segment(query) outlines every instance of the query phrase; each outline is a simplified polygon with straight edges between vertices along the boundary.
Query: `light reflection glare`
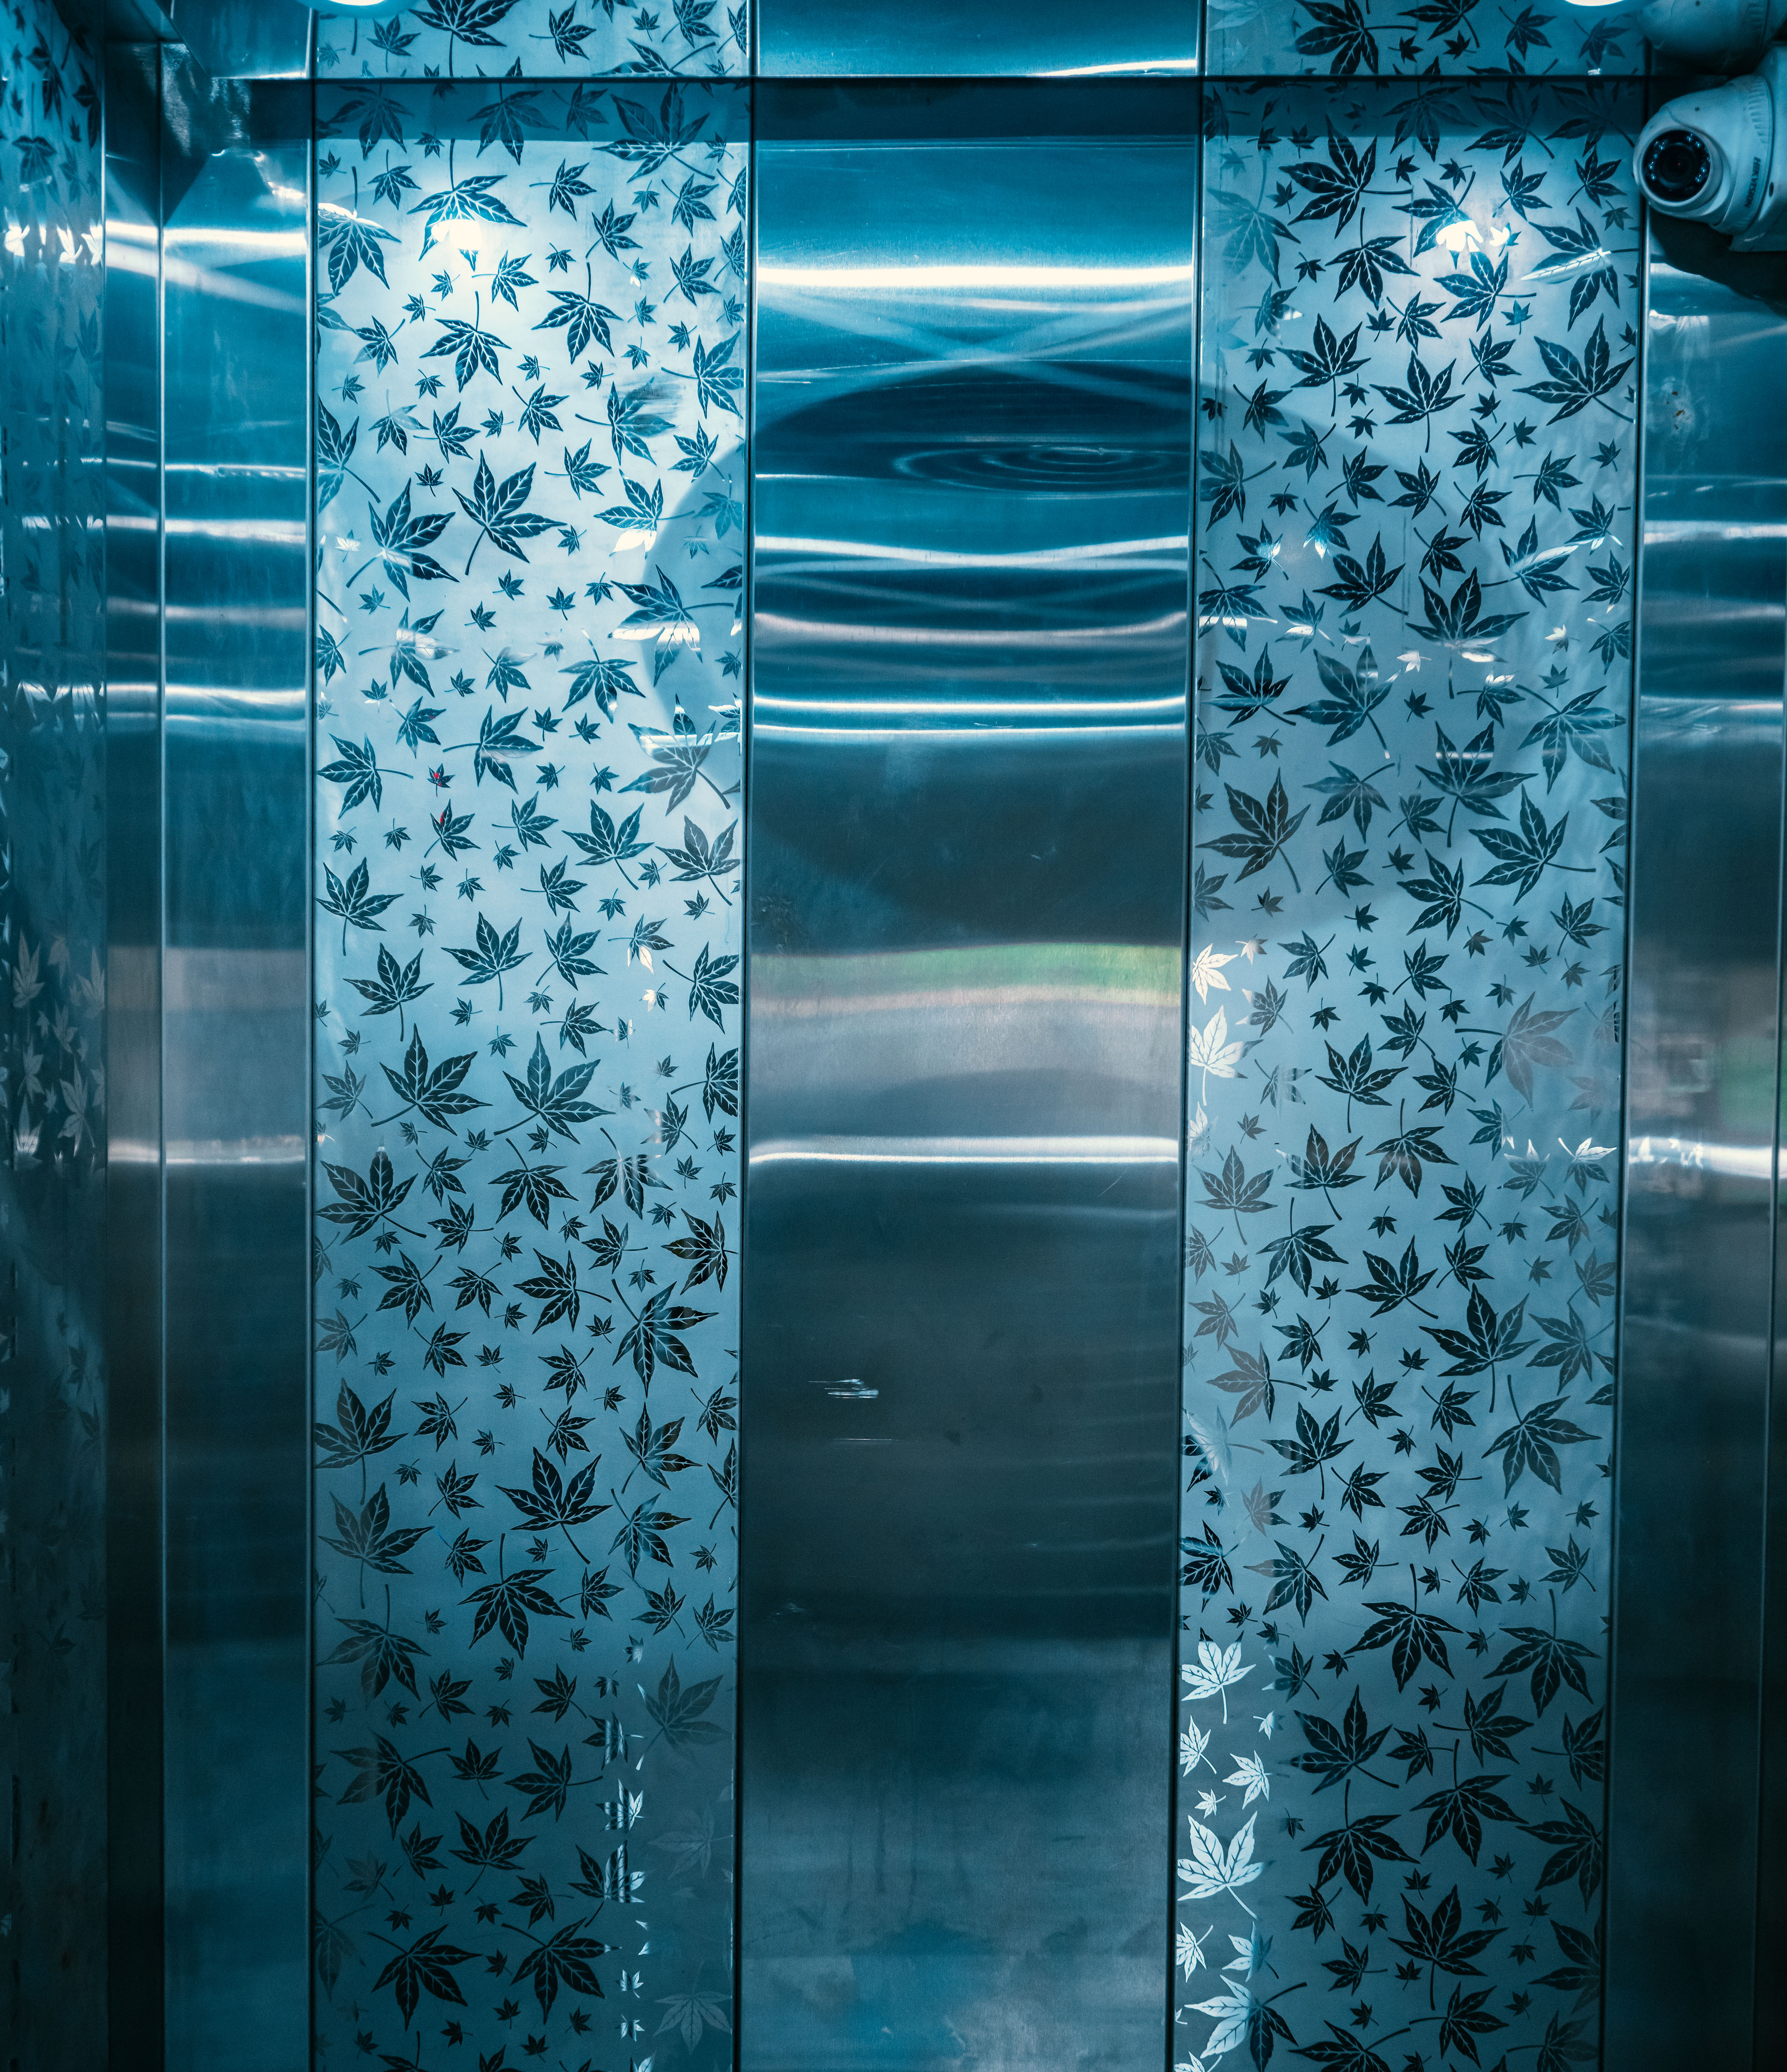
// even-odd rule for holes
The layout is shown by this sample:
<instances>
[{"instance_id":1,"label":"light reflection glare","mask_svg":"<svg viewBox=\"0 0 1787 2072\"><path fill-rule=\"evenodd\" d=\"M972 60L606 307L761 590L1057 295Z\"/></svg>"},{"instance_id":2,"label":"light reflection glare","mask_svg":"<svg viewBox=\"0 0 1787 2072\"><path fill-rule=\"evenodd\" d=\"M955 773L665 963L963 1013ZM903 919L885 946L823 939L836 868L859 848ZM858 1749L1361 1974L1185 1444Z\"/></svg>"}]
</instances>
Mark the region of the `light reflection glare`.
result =
<instances>
[{"instance_id":1,"label":"light reflection glare","mask_svg":"<svg viewBox=\"0 0 1787 2072\"><path fill-rule=\"evenodd\" d=\"M993 569L1041 568L1082 563L1135 562L1143 556L1167 556L1181 565L1189 548L1186 535L1126 541L1084 542L1074 545L991 553L909 546L845 539L760 535L755 549L760 567L766 556L813 556L838 559L857 559L923 566Z\"/></svg>"},{"instance_id":2,"label":"light reflection glare","mask_svg":"<svg viewBox=\"0 0 1787 2072\"><path fill-rule=\"evenodd\" d=\"M753 1170L773 1165L834 1163L890 1166L1022 1166L1040 1165L1080 1165L1177 1167L1179 1145L1172 1137L1103 1136L1066 1137L836 1137L765 1142L751 1149L749 1162Z\"/></svg>"},{"instance_id":3,"label":"light reflection glare","mask_svg":"<svg viewBox=\"0 0 1787 2072\"><path fill-rule=\"evenodd\" d=\"M1727 1177L1770 1182L1775 1174L1775 1152L1772 1144L1747 1145L1710 1144L1699 1140L1645 1137L1633 1141L1628 1153L1629 1163L1633 1166L1669 1166Z\"/></svg>"},{"instance_id":4,"label":"light reflection glare","mask_svg":"<svg viewBox=\"0 0 1787 2072\"><path fill-rule=\"evenodd\" d=\"M759 693L753 699L754 713L779 712L889 717L904 714L994 720L1006 717L1032 717L1114 719L1125 714L1170 716L1183 714L1185 701L1183 693L1143 700L1062 700L910 699L835 700L776 697Z\"/></svg>"},{"instance_id":5,"label":"light reflection glare","mask_svg":"<svg viewBox=\"0 0 1787 2072\"><path fill-rule=\"evenodd\" d=\"M976 263L947 263L916 266L789 266L762 263L758 274L760 289L791 288L827 292L870 290L891 294L926 293L945 290L1058 290L1104 294L1115 289L1189 285L1195 270L1189 262L1179 265L1144 267L1074 266Z\"/></svg>"}]
</instances>

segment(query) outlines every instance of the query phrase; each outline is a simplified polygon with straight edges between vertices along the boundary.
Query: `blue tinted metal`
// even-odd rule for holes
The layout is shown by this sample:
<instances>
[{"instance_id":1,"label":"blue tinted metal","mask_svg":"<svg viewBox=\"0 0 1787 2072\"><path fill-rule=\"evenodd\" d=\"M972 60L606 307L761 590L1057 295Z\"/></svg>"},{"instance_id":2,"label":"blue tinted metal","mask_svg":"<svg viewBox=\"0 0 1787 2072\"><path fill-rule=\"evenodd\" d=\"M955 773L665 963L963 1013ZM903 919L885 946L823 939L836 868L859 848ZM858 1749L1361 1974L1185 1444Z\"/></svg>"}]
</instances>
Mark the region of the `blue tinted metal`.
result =
<instances>
[{"instance_id":1,"label":"blue tinted metal","mask_svg":"<svg viewBox=\"0 0 1787 2072\"><path fill-rule=\"evenodd\" d=\"M215 79L264 79L304 76L308 72L311 34L318 17L297 0L168 0L168 14L179 37L200 66Z\"/></svg>"},{"instance_id":2,"label":"blue tinted metal","mask_svg":"<svg viewBox=\"0 0 1787 2072\"><path fill-rule=\"evenodd\" d=\"M743 1409L741 2062L752 2071L984 2062L1157 2068L1165 2048L1182 878L1185 806L1186 552L1195 151L1152 93L1079 108L1044 92L967 91L760 97Z\"/></svg>"},{"instance_id":3,"label":"blue tinted metal","mask_svg":"<svg viewBox=\"0 0 1787 2072\"><path fill-rule=\"evenodd\" d=\"M1787 423L1754 401L1781 378L1784 320L1761 298L1770 275L1690 225L1666 224L1652 250L1646 338L1645 532L1634 802L1631 1013L1612 1749L1609 1798L1606 2064L1649 2069L1694 2054L1734 2066L1778 2045L1779 2029L1752 2030L1764 1515L1777 1147L1783 673L1787 648Z\"/></svg>"},{"instance_id":4,"label":"blue tinted metal","mask_svg":"<svg viewBox=\"0 0 1787 2072\"><path fill-rule=\"evenodd\" d=\"M166 1839L168 2061L174 2065L289 2069L306 2049L307 1622L306 849L308 96L207 88L170 68L163 82L170 127L203 141L195 177L168 212L164 229L166 738L162 1006L166 1244Z\"/></svg>"},{"instance_id":5,"label":"blue tinted metal","mask_svg":"<svg viewBox=\"0 0 1787 2072\"><path fill-rule=\"evenodd\" d=\"M105 55L109 2023L117 2046L110 2062L152 2070L162 2032L162 1557L160 62L154 45L109 46Z\"/></svg>"},{"instance_id":6,"label":"blue tinted metal","mask_svg":"<svg viewBox=\"0 0 1787 2072\"><path fill-rule=\"evenodd\" d=\"M1193 72L1197 69L1200 18L1197 0L1119 0L1107 7L1089 7L1081 0L1041 0L1021 6L973 0L919 0L900 8L850 4L850 0L760 0L758 25L759 68L764 76L906 77L1082 76Z\"/></svg>"},{"instance_id":7,"label":"blue tinted metal","mask_svg":"<svg viewBox=\"0 0 1787 2072\"><path fill-rule=\"evenodd\" d=\"M103 1896L106 1853L104 1172L105 771L100 690L104 668L100 117L95 59L47 0L10 0L0 10L5 80L0 98L0 1527L6 1618L0 1762L7 1833L5 1962L0 1965L0 2027L13 2062L70 2069L99 2062L105 2053L106 1965Z\"/></svg>"}]
</instances>

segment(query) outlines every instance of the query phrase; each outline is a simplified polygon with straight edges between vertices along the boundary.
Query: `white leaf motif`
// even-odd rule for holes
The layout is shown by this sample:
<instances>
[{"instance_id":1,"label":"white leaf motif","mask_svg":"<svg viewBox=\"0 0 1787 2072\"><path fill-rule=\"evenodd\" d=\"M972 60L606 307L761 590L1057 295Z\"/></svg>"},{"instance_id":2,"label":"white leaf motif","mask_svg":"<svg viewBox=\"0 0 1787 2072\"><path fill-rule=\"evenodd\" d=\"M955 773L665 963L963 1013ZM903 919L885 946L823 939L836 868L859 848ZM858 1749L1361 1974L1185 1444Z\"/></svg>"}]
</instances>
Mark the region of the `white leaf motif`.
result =
<instances>
[{"instance_id":1,"label":"white leaf motif","mask_svg":"<svg viewBox=\"0 0 1787 2072\"><path fill-rule=\"evenodd\" d=\"M1245 1787L1244 1806L1251 1805L1256 1797L1270 1799L1270 1784L1261 1758L1253 1754L1234 1756L1236 1769L1223 1780L1231 1785Z\"/></svg>"},{"instance_id":2,"label":"white leaf motif","mask_svg":"<svg viewBox=\"0 0 1787 2072\"><path fill-rule=\"evenodd\" d=\"M27 1006L43 989L43 981L39 975L39 956L21 935L18 951L13 971L14 989L13 1004L15 1010Z\"/></svg>"},{"instance_id":3,"label":"white leaf motif","mask_svg":"<svg viewBox=\"0 0 1787 2072\"><path fill-rule=\"evenodd\" d=\"M1208 989L1230 990L1229 983L1221 974L1221 968L1235 960L1235 953L1222 954L1216 952L1212 944L1198 952L1193 964L1190 974L1191 982L1196 988L1201 1001L1206 1001Z\"/></svg>"},{"instance_id":4,"label":"white leaf motif","mask_svg":"<svg viewBox=\"0 0 1787 2072\"><path fill-rule=\"evenodd\" d=\"M1239 1642L1225 1648L1211 1641L1200 1642L1197 1663L1181 1664L1181 1677L1190 1700L1195 1700L1223 1695L1224 1722L1227 1721L1226 1689L1243 1679L1255 1665L1241 1663L1241 1645Z\"/></svg>"},{"instance_id":5,"label":"white leaf motif","mask_svg":"<svg viewBox=\"0 0 1787 2072\"><path fill-rule=\"evenodd\" d=\"M1218 1406L1211 1405L1206 1411L1193 1414L1189 1420L1191 1430L1204 1456L1221 1481L1226 1483L1232 1480L1235 1466L1231 1440L1232 1424Z\"/></svg>"},{"instance_id":6,"label":"white leaf motif","mask_svg":"<svg viewBox=\"0 0 1787 2072\"><path fill-rule=\"evenodd\" d=\"M1222 1079L1239 1077L1237 1067L1244 1048L1240 1041L1229 1042L1226 1013L1219 1008L1201 1031L1193 1028L1189 1038L1189 1057L1190 1069L1206 1075L1206 1082L1201 1100L1207 1100L1207 1077L1213 1075Z\"/></svg>"},{"instance_id":7,"label":"white leaf motif","mask_svg":"<svg viewBox=\"0 0 1787 2072\"><path fill-rule=\"evenodd\" d=\"M1188 1817L1192 1855L1177 1863L1178 1877L1191 1888L1186 1896L1191 1898L1211 1897L1225 1892L1233 1893L1261 1876L1265 1865L1253 1861L1255 1816L1250 1816L1226 1848L1214 1832L1193 1817Z\"/></svg>"},{"instance_id":8,"label":"white leaf motif","mask_svg":"<svg viewBox=\"0 0 1787 2072\"><path fill-rule=\"evenodd\" d=\"M1187 1155L1193 1159L1202 1155L1206 1149L1210 1129L1209 1116L1204 1107L1200 1104L1189 1125L1187 1132Z\"/></svg>"},{"instance_id":9,"label":"white leaf motif","mask_svg":"<svg viewBox=\"0 0 1787 2072\"><path fill-rule=\"evenodd\" d=\"M1206 2045L1206 2058L1215 2058L1244 2042L1253 2003L1252 1996L1244 1985L1236 1985L1227 1995L1195 2004L1194 2011L1215 2017L1218 2023Z\"/></svg>"}]
</instances>

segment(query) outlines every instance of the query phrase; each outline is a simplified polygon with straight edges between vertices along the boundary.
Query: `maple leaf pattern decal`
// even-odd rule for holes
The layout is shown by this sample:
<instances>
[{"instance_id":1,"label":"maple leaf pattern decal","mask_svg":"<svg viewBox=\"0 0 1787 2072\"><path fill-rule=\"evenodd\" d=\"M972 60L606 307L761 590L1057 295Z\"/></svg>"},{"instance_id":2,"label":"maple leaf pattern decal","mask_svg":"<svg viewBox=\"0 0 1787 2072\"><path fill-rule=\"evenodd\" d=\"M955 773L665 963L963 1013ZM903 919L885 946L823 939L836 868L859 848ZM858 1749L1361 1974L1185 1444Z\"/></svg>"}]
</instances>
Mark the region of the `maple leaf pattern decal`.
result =
<instances>
[{"instance_id":1,"label":"maple leaf pattern decal","mask_svg":"<svg viewBox=\"0 0 1787 2072\"><path fill-rule=\"evenodd\" d=\"M1207 88L1197 632L1186 1309L1177 1955L1181 2031L1202 2064L1237 2047L1360 2066L1595 2055L1600 1923L1627 779L1637 467L1633 390L1638 216L1627 158L1642 108L1626 88L1513 80L1369 84ZM1343 75L1391 68L1354 0L1299 7ZM1326 2019L1326 1995L1345 1991L1350 2022Z\"/></svg>"},{"instance_id":2,"label":"maple leaf pattern decal","mask_svg":"<svg viewBox=\"0 0 1787 2072\"><path fill-rule=\"evenodd\" d=\"M1426 92L1449 78L1477 74L1559 72L1568 76L1637 77L1644 72L1645 45L1635 26L1585 17L1555 4L1518 4L1492 12L1467 0L1222 0L1206 11L1205 71L1212 78L1301 75L1347 82L1381 76L1420 76ZM1423 129L1434 135L1450 121L1437 95Z\"/></svg>"},{"instance_id":3,"label":"maple leaf pattern decal","mask_svg":"<svg viewBox=\"0 0 1787 2072\"><path fill-rule=\"evenodd\" d=\"M0 495L0 812L6 834L0 901L5 1215L0 1216L0 1363L6 1372L6 1550L18 1610L9 1653L9 1767L38 1819L19 1830L12 1852L11 1959L39 1986L10 2017L14 2049L25 2057L101 2062L105 2054L104 1893L107 1877L106 1549L109 1374L105 1351L108 784L103 685L106 672L105 428L101 53L46 0L5 0L0 19L7 56L0 112L0 393L5 487ZM131 1182L113 1171L113 1213Z\"/></svg>"},{"instance_id":4,"label":"maple leaf pattern decal","mask_svg":"<svg viewBox=\"0 0 1787 2072\"><path fill-rule=\"evenodd\" d=\"M319 93L316 721L318 2006L340 2054L376 2046L396 2062L430 2022L495 2064L506 2048L580 2063L619 2021L632 2052L705 2066L729 2059L737 1305L740 726L747 148L741 91L660 79L614 84L359 84ZM458 68L511 49L533 10L444 3L358 32L452 39ZM573 8L550 15L572 67Z\"/></svg>"},{"instance_id":5,"label":"maple leaf pattern decal","mask_svg":"<svg viewBox=\"0 0 1787 2072\"><path fill-rule=\"evenodd\" d=\"M517 87L477 105L479 134L516 152L530 135L548 134L568 119L576 130L603 97L593 81L603 77L717 79L742 76L749 70L749 0L672 0L662 8L639 6L635 0L425 0L421 6L372 23L347 14L320 16L314 65L318 79L358 75L361 82L351 111L361 134L376 137L401 118L385 110L396 105L372 81L416 78L516 80ZM534 83L561 79L580 81L558 105ZM573 175L557 182L556 194L576 199Z\"/></svg>"}]
</instances>

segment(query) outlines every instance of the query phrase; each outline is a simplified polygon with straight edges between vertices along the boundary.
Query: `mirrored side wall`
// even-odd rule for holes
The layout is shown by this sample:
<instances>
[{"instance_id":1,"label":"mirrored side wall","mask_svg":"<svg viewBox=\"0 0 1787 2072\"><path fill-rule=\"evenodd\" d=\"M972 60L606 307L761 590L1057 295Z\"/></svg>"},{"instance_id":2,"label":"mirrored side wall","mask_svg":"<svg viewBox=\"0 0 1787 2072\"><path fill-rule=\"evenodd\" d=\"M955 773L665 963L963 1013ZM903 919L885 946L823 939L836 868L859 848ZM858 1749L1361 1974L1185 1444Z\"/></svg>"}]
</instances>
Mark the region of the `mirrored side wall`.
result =
<instances>
[{"instance_id":1,"label":"mirrored side wall","mask_svg":"<svg viewBox=\"0 0 1787 2072\"><path fill-rule=\"evenodd\" d=\"M0 11L6 89L0 95L0 887L5 1012L0 1059L0 1474L4 1482L8 1672L4 1716L10 1838L4 2016L18 2057L100 2062L105 2048L107 1563L105 1528L107 1420L105 1312L106 754L102 717L106 552L100 469L105 436L102 348L101 130L97 56L45 0L17 0Z\"/></svg>"}]
</instances>

